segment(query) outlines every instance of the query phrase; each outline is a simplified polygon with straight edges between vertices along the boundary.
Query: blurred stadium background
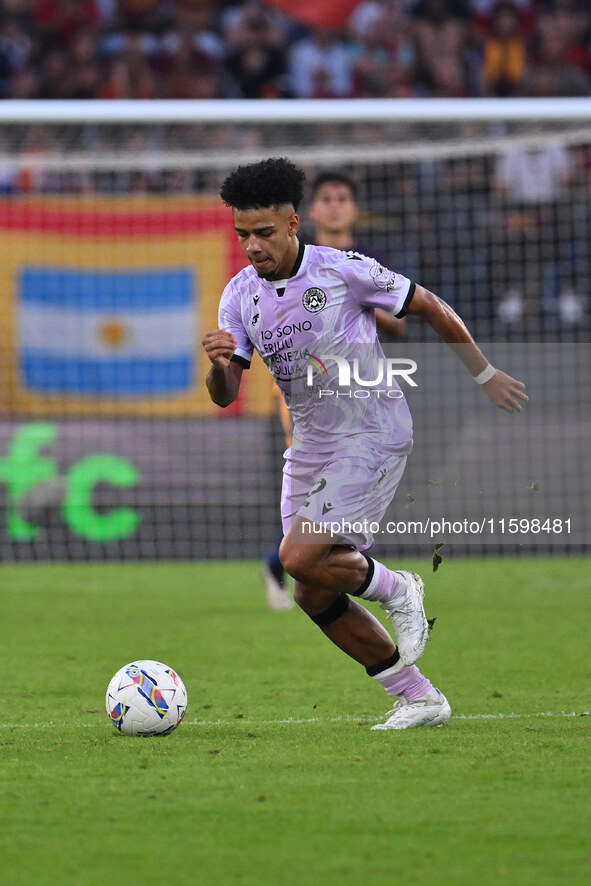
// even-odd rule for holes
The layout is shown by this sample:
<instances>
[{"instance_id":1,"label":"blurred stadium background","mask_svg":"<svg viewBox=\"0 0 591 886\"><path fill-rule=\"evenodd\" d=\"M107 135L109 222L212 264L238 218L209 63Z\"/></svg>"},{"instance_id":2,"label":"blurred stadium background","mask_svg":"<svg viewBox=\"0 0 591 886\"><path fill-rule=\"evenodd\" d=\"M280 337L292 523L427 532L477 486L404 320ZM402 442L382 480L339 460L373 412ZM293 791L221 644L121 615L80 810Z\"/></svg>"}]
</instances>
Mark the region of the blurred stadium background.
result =
<instances>
[{"instance_id":1,"label":"blurred stadium background","mask_svg":"<svg viewBox=\"0 0 591 886\"><path fill-rule=\"evenodd\" d=\"M591 267L591 98L493 100L130 101L6 102L0 103L0 556L3 561L147 558L253 558L261 555L277 533L282 440L269 378L260 359L252 368L237 403L223 412L208 401L200 342L204 332L217 325L217 307L224 284L242 265L229 212L217 196L220 182L235 165L271 155L289 156L304 167L309 180L326 168L347 171L358 184L361 212L357 236L396 269L441 295L459 311L493 360L527 382L533 401L517 421L491 409L444 346L437 345L420 322L409 321L408 341L385 345L388 353L418 357L421 389L410 394L417 442L392 513L401 520L437 515L571 519L569 530L519 537L455 538L457 553L587 549L590 445L589 302ZM387 554L430 539L406 534L381 540ZM303 239L314 236L303 206ZM455 541L441 534L433 542Z\"/></svg>"}]
</instances>

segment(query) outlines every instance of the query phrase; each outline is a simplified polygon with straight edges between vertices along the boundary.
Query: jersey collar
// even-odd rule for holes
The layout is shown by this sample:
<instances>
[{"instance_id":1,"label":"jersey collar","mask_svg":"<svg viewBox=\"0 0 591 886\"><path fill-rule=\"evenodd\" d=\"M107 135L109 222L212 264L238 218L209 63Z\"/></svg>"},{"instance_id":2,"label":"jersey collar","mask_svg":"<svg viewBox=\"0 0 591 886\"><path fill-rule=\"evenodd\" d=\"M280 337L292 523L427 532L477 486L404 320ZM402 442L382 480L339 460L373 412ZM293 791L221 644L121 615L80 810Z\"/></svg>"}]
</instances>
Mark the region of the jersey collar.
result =
<instances>
[{"instance_id":1,"label":"jersey collar","mask_svg":"<svg viewBox=\"0 0 591 886\"><path fill-rule=\"evenodd\" d=\"M280 279L282 280L269 281L274 287L281 296L282 296L289 279L295 277L301 268L306 248L306 244L300 242L297 256L288 278Z\"/></svg>"}]
</instances>

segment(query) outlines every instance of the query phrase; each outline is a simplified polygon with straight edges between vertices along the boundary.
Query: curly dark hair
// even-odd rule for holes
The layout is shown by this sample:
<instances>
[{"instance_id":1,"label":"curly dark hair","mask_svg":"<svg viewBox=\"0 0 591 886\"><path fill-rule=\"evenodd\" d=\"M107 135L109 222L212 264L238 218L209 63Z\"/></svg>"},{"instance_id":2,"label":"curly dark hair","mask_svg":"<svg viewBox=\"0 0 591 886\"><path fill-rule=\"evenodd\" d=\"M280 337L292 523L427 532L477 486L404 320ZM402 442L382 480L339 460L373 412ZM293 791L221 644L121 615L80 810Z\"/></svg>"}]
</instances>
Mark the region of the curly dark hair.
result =
<instances>
[{"instance_id":1,"label":"curly dark hair","mask_svg":"<svg viewBox=\"0 0 591 886\"><path fill-rule=\"evenodd\" d=\"M223 182L220 192L221 197L227 205L240 210L265 208L290 203L297 212L303 198L305 173L287 158L269 158L262 161L238 167Z\"/></svg>"}]
</instances>

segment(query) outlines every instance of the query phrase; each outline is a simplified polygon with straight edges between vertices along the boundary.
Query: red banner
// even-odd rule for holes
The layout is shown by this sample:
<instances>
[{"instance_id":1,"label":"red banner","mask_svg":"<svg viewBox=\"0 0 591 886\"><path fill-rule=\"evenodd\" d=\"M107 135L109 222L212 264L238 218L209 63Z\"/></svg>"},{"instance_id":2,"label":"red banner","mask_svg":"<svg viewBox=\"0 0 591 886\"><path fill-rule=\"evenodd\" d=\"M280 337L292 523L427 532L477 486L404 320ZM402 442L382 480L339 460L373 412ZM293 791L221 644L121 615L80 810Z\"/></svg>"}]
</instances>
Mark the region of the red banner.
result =
<instances>
[{"instance_id":1,"label":"red banner","mask_svg":"<svg viewBox=\"0 0 591 886\"><path fill-rule=\"evenodd\" d=\"M339 30L345 27L352 11L358 4L360 0L324 0L320 2L316 0L301 0L295 5L292 0L268 0L270 6L276 7L290 17L311 26Z\"/></svg>"}]
</instances>

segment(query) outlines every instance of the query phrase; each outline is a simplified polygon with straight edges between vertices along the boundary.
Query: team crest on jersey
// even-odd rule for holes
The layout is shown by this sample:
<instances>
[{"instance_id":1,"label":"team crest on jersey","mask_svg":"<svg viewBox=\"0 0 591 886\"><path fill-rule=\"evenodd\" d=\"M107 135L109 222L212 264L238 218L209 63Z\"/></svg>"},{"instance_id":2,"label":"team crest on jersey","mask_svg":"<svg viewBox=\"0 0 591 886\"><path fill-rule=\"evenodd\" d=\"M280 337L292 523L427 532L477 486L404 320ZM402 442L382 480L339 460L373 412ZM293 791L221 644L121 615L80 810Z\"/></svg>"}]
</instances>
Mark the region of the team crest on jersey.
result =
<instances>
[{"instance_id":1,"label":"team crest on jersey","mask_svg":"<svg viewBox=\"0 0 591 886\"><path fill-rule=\"evenodd\" d=\"M327 297L324 291L317 287L308 288L303 294L302 299L303 306L306 310L312 313L317 313L325 307L327 301Z\"/></svg>"}]
</instances>

